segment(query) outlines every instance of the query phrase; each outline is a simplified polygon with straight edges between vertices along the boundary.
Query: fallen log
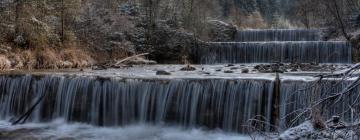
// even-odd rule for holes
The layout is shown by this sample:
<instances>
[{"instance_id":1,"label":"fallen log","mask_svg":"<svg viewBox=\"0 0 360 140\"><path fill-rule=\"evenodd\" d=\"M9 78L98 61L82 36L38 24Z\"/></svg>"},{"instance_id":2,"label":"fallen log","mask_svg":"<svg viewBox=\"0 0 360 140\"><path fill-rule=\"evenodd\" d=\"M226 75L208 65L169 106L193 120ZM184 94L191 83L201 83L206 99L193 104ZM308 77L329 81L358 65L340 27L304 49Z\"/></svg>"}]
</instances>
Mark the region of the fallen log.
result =
<instances>
[{"instance_id":1,"label":"fallen log","mask_svg":"<svg viewBox=\"0 0 360 140\"><path fill-rule=\"evenodd\" d=\"M144 53L140 54L132 56L126 58L116 62L115 65L119 65L125 62L134 58L144 56L149 55L149 53Z\"/></svg>"},{"instance_id":2,"label":"fallen log","mask_svg":"<svg viewBox=\"0 0 360 140\"><path fill-rule=\"evenodd\" d=\"M30 116L35 109L37 105L39 105L44 98L45 98L46 94L45 92L35 103L34 105L23 114L17 119L16 120L12 122L12 125L22 124L26 122L26 121Z\"/></svg>"}]
</instances>

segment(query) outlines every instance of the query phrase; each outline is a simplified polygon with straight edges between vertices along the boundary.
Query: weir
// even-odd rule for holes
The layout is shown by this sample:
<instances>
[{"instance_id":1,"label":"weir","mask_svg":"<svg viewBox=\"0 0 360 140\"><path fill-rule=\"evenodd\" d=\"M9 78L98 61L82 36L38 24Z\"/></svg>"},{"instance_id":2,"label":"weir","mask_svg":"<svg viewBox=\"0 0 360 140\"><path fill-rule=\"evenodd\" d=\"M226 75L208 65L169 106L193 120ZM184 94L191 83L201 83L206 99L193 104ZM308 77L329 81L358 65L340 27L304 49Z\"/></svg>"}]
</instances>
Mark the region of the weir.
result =
<instances>
[{"instance_id":1,"label":"weir","mask_svg":"<svg viewBox=\"0 0 360 140\"><path fill-rule=\"evenodd\" d=\"M204 54L199 57L202 64L234 63L272 63L276 62L289 63L351 63L351 45L346 42L342 42L310 41L302 41L298 42L232 42L217 42L211 43L210 47L204 48L200 50L199 54Z\"/></svg>"},{"instance_id":2,"label":"weir","mask_svg":"<svg viewBox=\"0 0 360 140\"><path fill-rule=\"evenodd\" d=\"M201 64L210 64L233 63L271 63L275 62L290 63L352 63L351 47L351 43L340 41L321 41L319 30L297 29L268 29L266 30L243 30L238 32L233 42L208 42L208 47L203 47L197 48L195 57L197 62Z\"/></svg>"},{"instance_id":3,"label":"weir","mask_svg":"<svg viewBox=\"0 0 360 140\"><path fill-rule=\"evenodd\" d=\"M0 118L8 120L14 117L18 117L31 107L37 99L46 94L45 98L31 115L28 121L33 122L45 122L53 120L57 118L62 118L71 122L82 122L102 126L118 126L136 123L174 124L186 127L196 127L201 126L209 128L220 128L227 131L245 132L249 120L258 115L267 118L271 118L271 111L273 82L268 80L226 79L185 79L163 80L159 79L155 80L137 79L108 79L92 77L39 76L25 75L27 76L0 76ZM264 130L270 131L270 126L263 126ZM267 121L270 125L270 119L262 121Z\"/></svg>"},{"instance_id":4,"label":"weir","mask_svg":"<svg viewBox=\"0 0 360 140\"><path fill-rule=\"evenodd\" d=\"M242 30L238 31L235 37L235 42L256 42L260 41L264 42L271 41L317 41L321 40L320 32L319 30L311 29L252 29L248 30Z\"/></svg>"},{"instance_id":5,"label":"weir","mask_svg":"<svg viewBox=\"0 0 360 140\"><path fill-rule=\"evenodd\" d=\"M328 90L339 92L349 81L334 87L338 80L329 80L322 84L315 86L316 80L295 80L284 75L280 75L280 82L276 76L270 77L274 80L264 79L223 79L215 78L205 79L201 78L169 79L144 79L122 78L110 78L95 76L74 76L43 74L45 75L14 75L0 76L0 120L10 120L20 116L30 108L42 95L46 95L44 99L31 114L27 122L48 122L60 118L70 122L81 122L98 126L120 126L143 123L176 125L193 128L202 127L210 129L220 128L225 131L246 133L253 122L249 120L257 120L258 128L268 132L276 129L271 125L275 125L282 129L302 123L306 118L302 117L294 121L298 114L316 99L327 97ZM324 108L325 119L331 118L334 113L341 113L349 109L348 104L356 103L360 99L358 94L350 94L353 96L344 96L339 103ZM345 120L351 120L350 111L338 115ZM351 92L358 92L360 87Z\"/></svg>"}]
</instances>

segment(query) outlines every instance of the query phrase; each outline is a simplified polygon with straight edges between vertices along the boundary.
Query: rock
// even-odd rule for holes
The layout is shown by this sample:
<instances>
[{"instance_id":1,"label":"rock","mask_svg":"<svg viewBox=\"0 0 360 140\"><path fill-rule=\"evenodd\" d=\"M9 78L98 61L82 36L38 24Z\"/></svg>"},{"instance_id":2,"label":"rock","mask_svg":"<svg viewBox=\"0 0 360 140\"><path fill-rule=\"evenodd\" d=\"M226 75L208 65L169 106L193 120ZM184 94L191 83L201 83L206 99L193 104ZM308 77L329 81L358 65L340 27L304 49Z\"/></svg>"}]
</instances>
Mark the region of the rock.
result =
<instances>
[{"instance_id":1,"label":"rock","mask_svg":"<svg viewBox=\"0 0 360 140\"><path fill-rule=\"evenodd\" d=\"M232 67L236 65L233 64L230 64L226 65L226 67Z\"/></svg>"},{"instance_id":2,"label":"rock","mask_svg":"<svg viewBox=\"0 0 360 140\"><path fill-rule=\"evenodd\" d=\"M298 69L297 68L293 68L289 71L294 72L298 71Z\"/></svg>"},{"instance_id":3,"label":"rock","mask_svg":"<svg viewBox=\"0 0 360 140\"><path fill-rule=\"evenodd\" d=\"M291 128L287 130L280 135L279 140L297 140L307 138L307 136L312 134L315 130L311 122L309 121L307 121L302 124L293 128Z\"/></svg>"},{"instance_id":4,"label":"rock","mask_svg":"<svg viewBox=\"0 0 360 140\"><path fill-rule=\"evenodd\" d=\"M20 46L22 46L26 44L26 41L23 36L20 35L18 36L13 40L14 42L15 43Z\"/></svg>"},{"instance_id":5,"label":"rock","mask_svg":"<svg viewBox=\"0 0 360 140\"><path fill-rule=\"evenodd\" d=\"M208 31L209 41L218 42L228 42L233 41L235 40L235 36L237 32L237 30L236 26L226 23L222 21L216 20L210 20L208 21L207 22L207 26L206 26Z\"/></svg>"},{"instance_id":6,"label":"rock","mask_svg":"<svg viewBox=\"0 0 360 140\"><path fill-rule=\"evenodd\" d=\"M163 70L160 70L156 72L156 75L171 75L171 73Z\"/></svg>"},{"instance_id":7,"label":"rock","mask_svg":"<svg viewBox=\"0 0 360 140\"><path fill-rule=\"evenodd\" d=\"M274 73L284 73L285 71L279 69L275 69L271 71Z\"/></svg>"},{"instance_id":8,"label":"rock","mask_svg":"<svg viewBox=\"0 0 360 140\"><path fill-rule=\"evenodd\" d=\"M234 73L234 71L229 70L225 70L227 71L224 71L224 73Z\"/></svg>"},{"instance_id":9,"label":"rock","mask_svg":"<svg viewBox=\"0 0 360 140\"><path fill-rule=\"evenodd\" d=\"M147 30L146 30L148 22L146 20L142 20L139 24L137 28L132 31L125 33L127 39L133 43L135 47L136 52L150 52L149 58L156 61L160 63L182 63L184 56L189 56L187 61L197 63L198 59L198 55L197 48L204 47L208 46L208 44L198 39L191 33L175 28L166 20L159 20L155 21L154 29L151 37L147 38L146 35Z\"/></svg>"},{"instance_id":10,"label":"rock","mask_svg":"<svg viewBox=\"0 0 360 140\"><path fill-rule=\"evenodd\" d=\"M333 116L332 119L327 122L327 126L330 128L335 129L342 129L346 127L346 124L345 123L340 121L340 117L338 116Z\"/></svg>"},{"instance_id":11,"label":"rock","mask_svg":"<svg viewBox=\"0 0 360 140\"><path fill-rule=\"evenodd\" d=\"M182 71L195 71L196 69L196 68L189 65L187 65L187 66L180 69Z\"/></svg>"},{"instance_id":12,"label":"rock","mask_svg":"<svg viewBox=\"0 0 360 140\"><path fill-rule=\"evenodd\" d=\"M234 70L240 69L237 67L232 67L229 69Z\"/></svg>"},{"instance_id":13,"label":"rock","mask_svg":"<svg viewBox=\"0 0 360 140\"><path fill-rule=\"evenodd\" d=\"M222 69L216 69L215 71L220 72L218 71L222 71Z\"/></svg>"},{"instance_id":14,"label":"rock","mask_svg":"<svg viewBox=\"0 0 360 140\"><path fill-rule=\"evenodd\" d=\"M199 72L202 74L208 75L212 74L209 72L203 71Z\"/></svg>"},{"instance_id":15,"label":"rock","mask_svg":"<svg viewBox=\"0 0 360 140\"><path fill-rule=\"evenodd\" d=\"M249 69L242 69L242 73L249 73Z\"/></svg>"},{"instance_id":16,"label":"rock","mask_svg":"<svg viewBox=\"0 0 360 140\"><path fill-rule=\"evenodd\" d=\"M97 65L99 66L94 66L93 65L92 70L106 70L107 68L107 67L103 65Z\"/></svg>"}]
</instances>

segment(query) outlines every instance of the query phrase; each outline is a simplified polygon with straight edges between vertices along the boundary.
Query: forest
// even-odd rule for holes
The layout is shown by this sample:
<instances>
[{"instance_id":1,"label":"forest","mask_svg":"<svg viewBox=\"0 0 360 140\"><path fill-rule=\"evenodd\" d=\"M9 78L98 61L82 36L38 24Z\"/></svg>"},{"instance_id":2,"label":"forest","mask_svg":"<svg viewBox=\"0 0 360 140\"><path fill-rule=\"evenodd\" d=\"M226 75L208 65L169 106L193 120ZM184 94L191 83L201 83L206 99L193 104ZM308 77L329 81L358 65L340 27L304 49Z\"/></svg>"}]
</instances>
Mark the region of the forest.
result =
<instances>
[{"instance_id":1,"label":"forest","mask_svg":"<svg viewBox=\"0 0 360 140\"><path fill-rule=\"evenodd\" d=\"M253 29L280 28L284 29L295 28L314 28L324 30L324 40L352 40L357 43L356 36L352 34L358 28L358 0L319 0L315 1L307 0L201 0L178 0L174 1L156 0L129 1L123 0L90 0L86 1L76 0L1 0L0 15L1 44L1 65L2 69L14 68L19 69L72 68L85 67L99 63L103 63L111 59L120 59L133 54L152 51L157 54L156 46L160 49L173 47L169 41L178 40L172 32L181 32L191 38L199 39L203 41L220 41L213 36L217 36L208 24L213 20L219 20L230 24L238 29ZM181 61L180 57L170 58L161 55L152 57L153 59L172 62ZM160 41L162 32L167 32L170 37ZM224 29L225 34L232 34L231 29ZM184 41L180 43L198 43L195 41Z\"/></svg>"}]
</instances>

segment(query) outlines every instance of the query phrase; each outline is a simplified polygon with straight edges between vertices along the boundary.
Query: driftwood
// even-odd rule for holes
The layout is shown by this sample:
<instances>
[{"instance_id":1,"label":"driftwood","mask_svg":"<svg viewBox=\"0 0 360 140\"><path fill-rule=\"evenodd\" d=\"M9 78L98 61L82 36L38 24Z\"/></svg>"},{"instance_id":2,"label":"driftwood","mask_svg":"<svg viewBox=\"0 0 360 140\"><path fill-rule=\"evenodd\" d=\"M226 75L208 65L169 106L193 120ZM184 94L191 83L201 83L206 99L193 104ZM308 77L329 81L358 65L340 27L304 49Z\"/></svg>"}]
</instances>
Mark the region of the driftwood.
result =
<instances>
[{"instance_id":1,"label":"driftwood","mask_svg":"<svg viewBox=\"0 0 360 140\"><path fill-rule=\"evenodd\" d=\"M149 55L149 53L143 53L141 54L140 54L132 56L126 58L116 62L115 65L119 65L129 60L139 57Z\"/></svg>"},{"instance_id":2,"label":"driftwood","mask_svg":"<svg viewBox=\"0 0 360 140\"><path fill-rule=\"evenodd\" d=\"M350 78L356 78L352 82L339 92L337 93L331 93L330 90L325 91L327 92L329 96L325 97L313 102L312 105L310 105L303 109L291 122L292 122L290 126L293 126L298 119L303 116L310 112L312 112L314 108L317 108L326 104L326 102L331 100L337 102L344 96L348 95L353 89L360 85L360 76L355 74L356 75L353 75L356 71L360 69L360 63L356 63L358 64L354 64L351 68L347 69L342 72L335 74L319 75L314 77L319 77L318 81L315 83L319 83L325 78L339 78L342 80L335 85L342 83L341 82L343 81ZM310 116L309 118L313 117L314 116ZM310 88L314 86L309 87Z\"/></svg>"},{"instance_id":3,"label":"driftwood","mask_svg":"<svg viewBox=\"0 0 360 140\"><path fill-rule=\"evenodd\" d=\"M134 55L121 60L117 60L109 61L96 65L92 67L92 70L105 70L109 68L121 68L132 67L132 65L145 64L156 64L156 61L153 61L142 58L142 56L145 56L150 54L148 53L141 53L143 54Z\"/></svg>"},{"instance_id":4,"label":"driftwood","mask_svg":"<svg viewBox=\"0 0 360 140\"><path fill-rule=\"evenodd\" d=\"M19 118L12 122L12 125L22 124L26 122L26 121L30 116L35 109L37 105L39 105L44 98L45 98L46 94L45 92L35 103L32 107L28 109L25 113L20 116Z\"/></svg>"}]
</instances>

